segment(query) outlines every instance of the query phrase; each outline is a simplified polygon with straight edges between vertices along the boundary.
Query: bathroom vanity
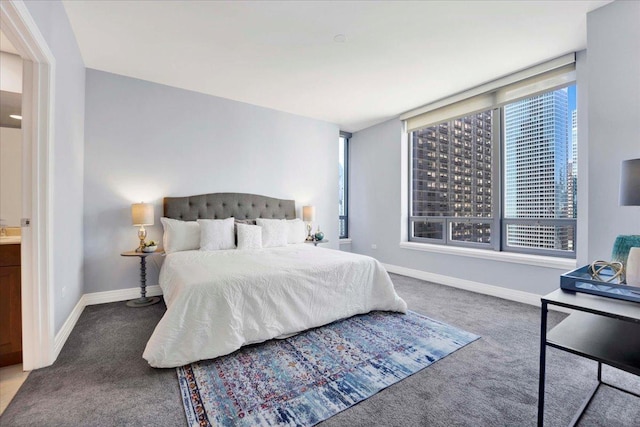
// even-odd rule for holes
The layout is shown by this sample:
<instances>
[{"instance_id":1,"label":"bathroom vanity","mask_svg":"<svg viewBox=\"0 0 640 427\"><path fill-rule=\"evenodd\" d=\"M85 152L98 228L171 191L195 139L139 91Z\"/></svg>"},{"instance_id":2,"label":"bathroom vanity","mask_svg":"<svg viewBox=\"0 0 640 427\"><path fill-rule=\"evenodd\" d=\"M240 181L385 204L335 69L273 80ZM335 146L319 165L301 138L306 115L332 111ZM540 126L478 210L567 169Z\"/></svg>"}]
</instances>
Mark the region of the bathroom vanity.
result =
<instances>
[{"instance_id":1,"label":"bathroom vanity","mask_svg":"<svg viewBox=\"0 0 640 427\"><path fill-rule=\"evenodd\" d=\"M22 363L22 333L21 328L22 324L21 311L21 246L18 239L1 238L0 243L0 367Z\"/></svg>"}]
</instances>

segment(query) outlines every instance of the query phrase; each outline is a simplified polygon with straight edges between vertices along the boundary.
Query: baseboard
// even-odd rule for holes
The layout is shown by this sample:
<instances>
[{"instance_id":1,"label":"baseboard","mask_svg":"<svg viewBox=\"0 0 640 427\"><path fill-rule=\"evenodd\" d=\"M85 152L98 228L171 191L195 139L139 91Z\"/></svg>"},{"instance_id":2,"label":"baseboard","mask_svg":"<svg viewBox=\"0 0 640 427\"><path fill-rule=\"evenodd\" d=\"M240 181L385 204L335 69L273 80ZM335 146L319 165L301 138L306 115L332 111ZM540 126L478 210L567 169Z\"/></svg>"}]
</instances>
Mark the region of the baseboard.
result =
<instances>
[{"instance_id":1,"label":"baseboard","mask_svg":"<svg viewBox=\"0 0 640 427\"><path fill-rule=\"evenodd\" d=\"M53 360L55 361L67 340L71 332L75 326L86 305L84 299L86 295L82 295L60 330L56 335L54 341L54 353Z\"/></svg>"},{"instance_id":2,"label":"baseboard","mask_svg":"<svg viewBox=\"0 0 640 427\"><path fill-rule=\"evenodd\" d=\"M389 264L383 264L388 272L394 273L414 278L436 283L461 289L505 299L536 306L541 306L541 295L520 291L468 280L423 271Z\"/></svg>"},{"instance_id":3,"label":"baseboard","mask_svg":"<svg viewBox=\"0 0 640 427\"><path fill-rule=\"evenodd\" d=\"M85 299L85 305L93 305L107 303L130 300L140 297L140 287L130 288L110 291L96 292L82 295ZM157 296L162 295L162 291L159 285L146 286L146 296Z\"/></svg>"},{"instance_id":4,"label":"baseboard","mask_svg":"<svg viewBox=\"0 0 640 427\"><path fill-rule=\"evenodd\" d=\"M140 297L140 287L109 291L99 292L83 294L70 314L60 330L56 335L54 341L54 355L53 360L55 361L76 324L85 307L91 305L130 300ZM147 296L158 296L162 295L162 291L159 285L146 286L146 292Z\"/></svg>"}]
</instances>

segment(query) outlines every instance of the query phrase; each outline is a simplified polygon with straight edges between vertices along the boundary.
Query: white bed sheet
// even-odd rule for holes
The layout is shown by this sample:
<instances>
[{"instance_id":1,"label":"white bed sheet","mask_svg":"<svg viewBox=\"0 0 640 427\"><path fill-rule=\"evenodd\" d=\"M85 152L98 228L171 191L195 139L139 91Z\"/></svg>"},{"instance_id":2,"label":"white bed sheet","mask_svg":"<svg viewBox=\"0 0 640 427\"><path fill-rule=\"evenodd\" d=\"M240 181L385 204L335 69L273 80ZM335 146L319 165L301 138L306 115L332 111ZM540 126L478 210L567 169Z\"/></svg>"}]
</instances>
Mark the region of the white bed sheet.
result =
<instances>
[{"instance_id":1,"label":"white bed sheet","mask_svg":"<svg viewBox=\"0 0 640 427\"><path fill-rule=\"evenodd\" d=\"M143 357L154 367L174 367L231 353L244 345L263 341L327 324L340 319L375 310L406 312L406 303L398 296L384 267L376 260L370 257L303 244L255 250L193 251L178 252L167 255L160 273L160 285L164 294L167 310L148 341Z\"/></svg>"}]
</instances>

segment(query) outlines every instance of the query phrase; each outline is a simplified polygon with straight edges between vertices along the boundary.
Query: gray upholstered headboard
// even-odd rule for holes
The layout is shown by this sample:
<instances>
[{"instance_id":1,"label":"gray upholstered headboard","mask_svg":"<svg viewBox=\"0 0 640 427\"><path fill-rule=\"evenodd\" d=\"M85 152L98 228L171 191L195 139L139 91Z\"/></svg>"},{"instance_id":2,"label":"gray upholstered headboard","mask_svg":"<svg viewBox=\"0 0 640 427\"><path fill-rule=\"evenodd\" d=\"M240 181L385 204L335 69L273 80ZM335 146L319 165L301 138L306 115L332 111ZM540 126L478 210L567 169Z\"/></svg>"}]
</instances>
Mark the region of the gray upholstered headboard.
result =
<instances>
[{"instance_id":1,"label":"gray upholstered headboard","mask_svg":"<svg viewBox=\"0 0 640 427\"><path fill-rule=\"evenodd\" d=\"M222 219L232 217L239 219L272 218L296 219L295 201L279 199L258 195L239 193L212 193L201 195L182 197L170 197L164 198L163 207L165 217L187 221L194 221L198 219Z\"/></svg>"}]
</instances>

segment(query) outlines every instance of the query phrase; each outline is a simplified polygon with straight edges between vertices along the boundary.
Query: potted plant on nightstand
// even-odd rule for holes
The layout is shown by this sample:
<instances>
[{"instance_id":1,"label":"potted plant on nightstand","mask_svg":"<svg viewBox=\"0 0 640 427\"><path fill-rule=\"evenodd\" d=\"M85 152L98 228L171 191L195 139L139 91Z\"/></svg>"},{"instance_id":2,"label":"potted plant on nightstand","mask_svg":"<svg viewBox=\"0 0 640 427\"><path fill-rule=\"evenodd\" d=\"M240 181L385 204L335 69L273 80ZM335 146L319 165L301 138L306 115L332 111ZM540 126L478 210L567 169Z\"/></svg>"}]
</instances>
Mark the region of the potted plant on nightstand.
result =
<instances>
[{"instance_id":1,"label":"potted plant on nightstand","mask_svg":"<svg viewBox=\"0 0 640 427\"><path fill-rule=\"evenodd\" d=\"M154 252L157 250L158 244L154 240L150 240L149 242L144 243L144 247L143 247L142 251L146 253Z\"/></svg>"}]
</instances>

